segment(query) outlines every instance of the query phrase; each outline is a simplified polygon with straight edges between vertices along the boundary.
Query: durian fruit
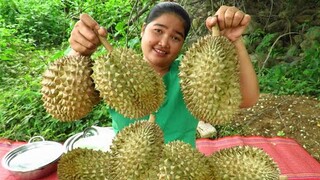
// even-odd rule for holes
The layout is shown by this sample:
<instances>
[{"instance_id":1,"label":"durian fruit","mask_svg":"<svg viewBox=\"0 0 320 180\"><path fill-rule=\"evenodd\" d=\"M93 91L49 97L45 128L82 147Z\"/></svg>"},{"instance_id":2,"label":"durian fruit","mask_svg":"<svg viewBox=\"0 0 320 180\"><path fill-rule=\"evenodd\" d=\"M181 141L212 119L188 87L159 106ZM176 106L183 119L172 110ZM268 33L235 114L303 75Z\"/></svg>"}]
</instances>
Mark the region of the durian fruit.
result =
<instances>
[{"instance_id":1,"label":"durian fruit","mask_svg":"<svg viewBox=\"0 0 320 180\"><path fill-rule=\"evenodd\" d=\"M122 180L126 180L130 179L132 180L149 179L156 174L157 166L162 155L163 148L164 144L164 140L162 131L159 126L155 123L153 119L154 118L151 114L149 121L145 120L136 121L132 124L126 127L117 134L110 148L111 152L111 157L110 166L113 167L111 174L112 174L112 179Z\"/></svg>"},{"instance_id":2,"label":"durian fruit","mask_svg":"<svg viewBox=\"0 0 320 180\"><path fill-rule=\"evenodd\" d=\"M134 52L134 50L127 48L112 48L104 39L99 36L100 40L108 50L110 54L97 57L93 66L93 71L92 77L96 84L96 88L100 91L100 95L109 106L124 116L130 118L141 118L156 111L160 106L164 100L165 94L165 86L160 75L157 74L155 70L151 67L143 57Z\"/></svg>"},{"instance_id":3,"label":"durian fruit","mask_svg":"<svg viewBox=\"0 0 320 180\"><path fill-rule=\"evenodd\" d=\"M225 179L232 180L244 180L248 179L253 180L275 180L279 178L280 172L278 165L274 161L266 152L259 148L251 146L235 146L237 147L227 148L214 153L208 157L213 173L212 174L214 179L219 180Z\"/></svg>"},{"instance_id":4,"label":"durian fruit","mask_svg":"<svg viewBox=\"0 0 320 180\"><path fill-rule=\"evenodd\" d=\"M180 79L180 83L184 99L189 110L196 118L203 121L214 125L227 123L231 120L233 115L237 112L241 101L239 78L239 63L237 59L236 51L234 45L225 36L220 36L218 27L216 26L212 29L212 34L201 38L188 49L179 67L180 71L179 75Z\"/></svg>"},{"instance_id":5,"label":"durian fruit","mask_svg":"<svg viewBox=\"0 0 320 180\"><path fill-rule=\"evenodd\" d=\"M165 146L163 152L163 156L159 163L158 178L160 180L179 180L177 179L186 180L188 179L193 180L209 180L211 176L210 167L205 156L200 152L189 144L183 142L178 140L167 143Z\"/></svg>"},{"instance_id":6,"label":"durian fruit","mask_svg":"<svg viewBox=\"0 0 320 180\"><path fill-rule=\"evenodd\" d=\"M96 104L100 101L99 92L95 90L95 86L93 81L91 77L92 71L92 62L89 57L81 56L68 56L61 58L50 64L48 68L43 74L41 83L42 85L41 91L45 109L50 114L55 118L64 121L71 121L80 119L88 114Z\"/></svg>"},{"instance_id":7,"label":"durian fruit","mask_svg":"<svg viewBox=\"0 0 320 180\"><path fill-rule=\"evenodd\" d=\"M63 154L58 162L57 173L59 180L99 180L97 179L106 180L111 180L110 173L111 169L110 164L110 155L108 152L104 152L99 150L95 150L84 148L78 148L67 152L67 153Z\"/></svg>"}]
</instances>

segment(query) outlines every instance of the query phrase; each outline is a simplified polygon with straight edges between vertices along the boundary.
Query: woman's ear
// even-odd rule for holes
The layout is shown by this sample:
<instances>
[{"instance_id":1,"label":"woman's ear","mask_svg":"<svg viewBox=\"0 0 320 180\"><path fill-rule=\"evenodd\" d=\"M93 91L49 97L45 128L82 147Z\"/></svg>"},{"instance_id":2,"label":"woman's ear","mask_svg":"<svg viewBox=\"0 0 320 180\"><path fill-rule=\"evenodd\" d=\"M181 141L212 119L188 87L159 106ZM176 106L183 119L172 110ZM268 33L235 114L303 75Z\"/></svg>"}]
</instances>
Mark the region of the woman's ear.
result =
<instances>
[{"instance_id":1,"label":"woman's ear","mask_svg":"<svg viewBox=\"0 0 320 180\"><path fill-rule=\"evenodd\" d=\"M141 38L143 35L146 27L146 23L143 23L141 30Z\"/></svg>"}]
</instances>

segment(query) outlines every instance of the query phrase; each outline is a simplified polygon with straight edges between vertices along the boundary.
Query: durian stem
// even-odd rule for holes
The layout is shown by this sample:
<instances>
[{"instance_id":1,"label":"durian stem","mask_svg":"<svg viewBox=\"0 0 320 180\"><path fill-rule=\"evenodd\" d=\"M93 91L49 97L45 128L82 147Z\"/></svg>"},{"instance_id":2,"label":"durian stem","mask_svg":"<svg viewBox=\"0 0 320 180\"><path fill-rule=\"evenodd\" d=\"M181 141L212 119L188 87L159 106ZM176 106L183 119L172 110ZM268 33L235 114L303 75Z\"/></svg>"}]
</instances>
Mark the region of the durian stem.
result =
<instances>
[{"instance_id":1,"label":"durian stem","mask_svg":"<svg viewBox=\"0 0 320 180\"><path fill-rule=\"evenodd\" d=\"M113 50L112 46L108 43L106 39L99 35L100 36L98 36L100 41L106 49L110 52Z\"/></svg>"},{"instance_id":2,"label":"durian stem","mask_svg":"<svg viewBox=\"0 0 320 180\"><path fill-rule=\"evenodd\" d=\"M104 46L110 53L113 49L109 42L103 37L98 34L97 30L95 30L95 32L103 46Z\"/></svg>"},{"instance_id":3,"label":"durian stem","mask_svg":"<svg viewBox=\"0 0 320 180\"><path fill-rule=\"evenodd\" d=\"M215 25L213 26L211 30L212 30L212 36L220 36L220 32L218 20L218 15L214 15L213 17L217 19L217 21Z\"/></svg>"},{"instance_id":4,"label":"durian stem","mask_svg":"<svg viewBox=\"0 0 320 180\"><path fill-rule=\"evenodd\" d=\"M212 36L220 36L220 30L218 24L218 23L212 27Z\"/></svg>"},{"instance_id":5,"label":"durian stem","mask_svg":"<svg viewBox=\"0 0 320 180\"><path fill-rule=\"evenodd\" d=\"M154 114L150 114L149 119L148 121L154 123L155 121L155 115Z\"/></svg>"}]
</instances>

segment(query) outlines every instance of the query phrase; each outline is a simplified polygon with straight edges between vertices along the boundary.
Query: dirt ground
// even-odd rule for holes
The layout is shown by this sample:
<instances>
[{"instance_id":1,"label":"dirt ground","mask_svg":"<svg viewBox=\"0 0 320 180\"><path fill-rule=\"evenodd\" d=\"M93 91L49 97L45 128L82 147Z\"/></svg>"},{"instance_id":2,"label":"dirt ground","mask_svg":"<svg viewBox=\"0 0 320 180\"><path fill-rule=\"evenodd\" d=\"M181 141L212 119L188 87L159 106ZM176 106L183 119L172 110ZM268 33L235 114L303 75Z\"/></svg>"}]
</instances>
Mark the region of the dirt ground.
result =
<instances>
[{"instance_id":1,"label":"dirt ground","mask_svg":"<svg viewBox=\"0 0 320 180\"><path fill-rule=\"evenodd\" d=\"M301 145L316 159L320 162L320 101L314 98L299 96L277 96L266 94L262 94L260 97L259 102L252 108L242 110L235 119L235 125L237 129L241 129L244 135L259 135L267 137L272 137L279 136L293 138Z\"/></svg>"}]
</instances>

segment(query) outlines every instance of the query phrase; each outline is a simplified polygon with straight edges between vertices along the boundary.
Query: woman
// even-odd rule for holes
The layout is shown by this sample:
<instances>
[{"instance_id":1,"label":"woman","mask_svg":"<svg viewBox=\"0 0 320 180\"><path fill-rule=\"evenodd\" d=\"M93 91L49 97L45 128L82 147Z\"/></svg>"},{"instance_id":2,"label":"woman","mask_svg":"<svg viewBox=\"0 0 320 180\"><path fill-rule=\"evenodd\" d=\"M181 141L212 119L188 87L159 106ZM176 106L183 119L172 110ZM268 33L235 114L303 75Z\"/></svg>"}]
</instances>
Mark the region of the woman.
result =
<instances>
[{"instance_id":1,"label":"woman","mask_svg":"<svg viewBox=\"0 0 320 180\"><path fill-rule=\"evenodd\" d=\"M156 113L156 121L164 132L165 143L175 140L181 140L195 146L196 131L198 120L193 117L188 110L183 100L178 77L180 60L176 59L178 56L190 29L190 19L188 14L180 5L170 2L165 2L157 4L151 11L142 27L141 36L141 47L145 60L161 75L166 86L166 97L165 101ZM251 20L250 16L244 13L235 7L221 6L214 16L206 19L206 25L209 30L218 22L221 32L221 34L233 42L237 50L238 58L240 62L240 81L242 100L241 107L249 107L255 104L258 99L259 91L256 75L244 44L242 40L242 35ZM70 54L78 54L90 56L97 48L100 44L99 40L93 29L97 30L100 36L106 36L106 30L100 27L96 21L86 14L82 14L71 33L71 36L69 40L72 50ZM109 112L113 121L113 128L118 131L135 121L124 117L112 109Z\"/></svg>"}]
</instances>

